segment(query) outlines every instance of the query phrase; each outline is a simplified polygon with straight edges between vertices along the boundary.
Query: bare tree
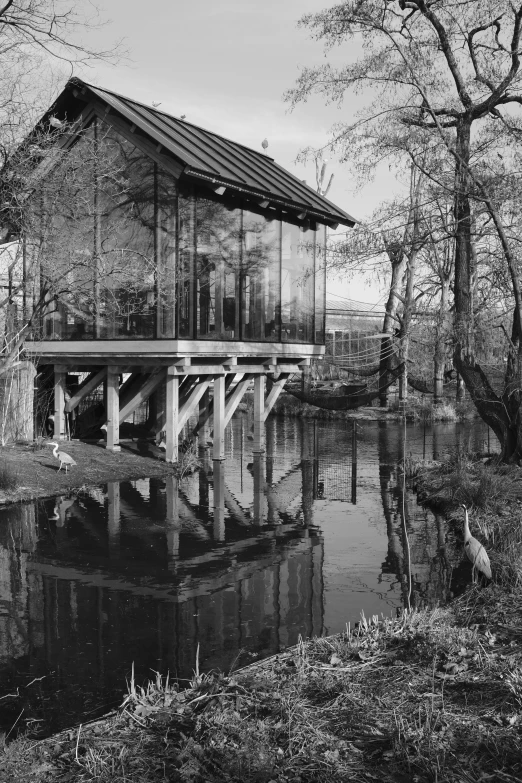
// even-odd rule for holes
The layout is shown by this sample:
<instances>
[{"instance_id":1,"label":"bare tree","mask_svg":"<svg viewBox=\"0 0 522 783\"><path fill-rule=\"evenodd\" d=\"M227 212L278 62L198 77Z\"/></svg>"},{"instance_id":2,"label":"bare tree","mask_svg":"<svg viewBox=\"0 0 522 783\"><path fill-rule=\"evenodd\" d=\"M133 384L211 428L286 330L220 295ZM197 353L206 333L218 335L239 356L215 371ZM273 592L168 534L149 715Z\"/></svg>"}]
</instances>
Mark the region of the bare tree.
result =
<instances>
[{"instance_id":1,"label":"bare tree","mask_svg":"<svg viewBox=\"0 0 522 783\"><path fill-rule=\"evenodd\" d=\"M455 294L454 365L463 378L480 415L492 427L502 443L502 458L507 461L522 459L522 304L517 261L513 243L486 172L491 157L506 151L520 127L518 108L522 102L519 47L521 35L522 5L501 0L493 5L487 0L476 0L472 3L414 0L355 0L303 18L302 23L329 46L341 45L348 39L358 39L363 53L337 70L330 64L304 70L295 89L288 94L291 101L298 102L317 92L332 100L341 101L347 89L373 86L372 96L354 122L335 127L333 143L345 157L357 156L359 169L371 169L377 160L389 155L402 161L407 156L453 198L455 258L454 285ZM497 394L484 369L476 362L474 340L473 273L474 269L474 204L488 212L510 281L509 299L513 308L513 326L509 341L509 357L503 389ZM424 163L415 150L430 148L430 159L438 159L438 170L424 171Z\"/></svg>"}]
</instances>

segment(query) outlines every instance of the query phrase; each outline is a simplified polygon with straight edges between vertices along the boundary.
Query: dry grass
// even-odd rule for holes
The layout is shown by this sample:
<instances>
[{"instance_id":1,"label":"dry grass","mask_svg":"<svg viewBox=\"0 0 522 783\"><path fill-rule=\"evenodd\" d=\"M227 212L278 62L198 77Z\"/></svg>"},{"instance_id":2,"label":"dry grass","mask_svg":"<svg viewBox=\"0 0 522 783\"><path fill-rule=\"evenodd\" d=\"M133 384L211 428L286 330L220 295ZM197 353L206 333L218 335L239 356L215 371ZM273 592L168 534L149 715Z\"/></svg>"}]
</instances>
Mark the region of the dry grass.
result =
<instances>
[{"instance_id":1,"label":"dry grass","mask_svg":"<svg viewBox=\"0 0 522 783\"><path fill-rule=\"evenodd\" d=\"M323 783L380 781L458 783L484 780L517 781L522 773L522 674L522 631L515 634L501 626L477 622L499 588L483 591L474 588L456 607L459 622L449 609L408 613L393 619L364 618L357 628L340 635L303 642L287 652L228 675L213 673L202 675L197 670L187 690L159 676L143 690L130 681L128 697L116 715L39 743L39 763L46 765L46 777L32 778L37 783L45 780L110 783L153 783L167 781L186 783L270 783Z\"/></svg>"}]
</instances>

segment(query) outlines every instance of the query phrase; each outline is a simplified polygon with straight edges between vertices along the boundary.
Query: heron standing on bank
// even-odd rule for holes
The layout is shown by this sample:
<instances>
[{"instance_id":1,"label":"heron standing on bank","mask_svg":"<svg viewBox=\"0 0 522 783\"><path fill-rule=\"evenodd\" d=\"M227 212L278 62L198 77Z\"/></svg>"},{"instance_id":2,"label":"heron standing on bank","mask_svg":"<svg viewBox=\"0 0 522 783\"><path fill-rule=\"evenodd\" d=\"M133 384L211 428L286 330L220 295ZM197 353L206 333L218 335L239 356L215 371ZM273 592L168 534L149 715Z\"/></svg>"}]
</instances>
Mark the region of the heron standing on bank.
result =
<instances>
[{"instance_id":1,"label":"heron standing on bank","mask_svg":"<svg viewBox=\"0 0 522 783\"><path fill-rule=\"evenodd\" d=\"M468 511L466 505L462 504L461 505L465 512L464 527L464 549L468 558L472 563L473 567L472 572L474 582L477 581L477 572L483 573L490 580L492 575L489 557L483 545L475 538L471 534L469 526Z\"/></svg>"},{"instance_id":2,"label":"heron standing on bank","mask_svg":"<svg viewBox=\"0 0 522 783\"><path fill-rule=\"evenodd\" d=\"M53 452L53 456L59 460L60 464L58 470L59 472L64 464L65 466L65 471L67 475L69 465L70 466L73 466L77 464L73 458L68 454L62 451L58 451L59 444L54 442L49 442L47 445L54 447Z\"/></svg>"}]
</instances>

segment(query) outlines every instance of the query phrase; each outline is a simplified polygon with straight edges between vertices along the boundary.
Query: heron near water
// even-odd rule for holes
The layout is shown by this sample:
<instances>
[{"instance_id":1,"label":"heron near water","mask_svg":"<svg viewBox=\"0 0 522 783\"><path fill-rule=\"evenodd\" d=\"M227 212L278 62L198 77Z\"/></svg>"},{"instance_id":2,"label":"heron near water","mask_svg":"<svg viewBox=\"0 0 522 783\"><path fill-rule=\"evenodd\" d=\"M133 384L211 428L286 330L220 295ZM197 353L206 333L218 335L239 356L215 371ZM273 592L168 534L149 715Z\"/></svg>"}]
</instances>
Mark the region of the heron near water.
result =
<instances>
[{"instance_id":1,"label":"heron near water","mask_svg":"<svg viewBox=\"0 0 522 783\"><path fill-rule=\"evenodd\" d=\"M478 571L490 580L492 575L489 557L483 545L475 538L471 534L469 524L468 511L466 505L462 504L461 505L465 512L464 527L464 549L469 560L472 562L473 568L472 572L473 576L473 581L476 581Z\"/></svg>"},{"instance_id":2,"label":"heron near water","mask_svg":"<svg viewBox=\"0 0 522 783\"><path fill-rule=\"evenodd\" d=\"M59 450L59 444L55 442L49 442L47 445L54 447L53 452L53 456L59 460L60 464L58 471L61 470L62 466L65 466L65 471L67 475L69 465L70 466L73 466L77 464L71 456L65 452Z\"/></svg>"}]
</instances>

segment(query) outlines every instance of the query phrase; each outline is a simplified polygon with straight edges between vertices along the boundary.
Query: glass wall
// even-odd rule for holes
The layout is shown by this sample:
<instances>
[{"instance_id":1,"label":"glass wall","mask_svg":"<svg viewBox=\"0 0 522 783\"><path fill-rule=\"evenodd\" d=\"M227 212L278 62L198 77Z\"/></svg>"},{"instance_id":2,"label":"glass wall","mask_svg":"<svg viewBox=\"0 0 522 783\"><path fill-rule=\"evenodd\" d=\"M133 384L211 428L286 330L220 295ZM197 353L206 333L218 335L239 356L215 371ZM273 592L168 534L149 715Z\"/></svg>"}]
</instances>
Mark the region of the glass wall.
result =
<instances>
[{"instance_id":1,"label":"glass wall","mask_svg":"<svg viewBox=\"0 0 522 783\"><path fill-rule=\"evenodd\" d=\"M44 322L44 336L50 339L156 339L169 338L271 342L324 343L325 226L302 226L289 214L242 199L240 194L215 195L210 188L179 184L139 149L104 122L97 120L46 180L46 192L39 195L40 210L35 209L43 246L42 280L49 282L48 310Z\"/></svg>"},{"instance_id":2,"label":"glass wall","mask_svg":"<svg viewBox=\"0 0 522 783\"><path fill-rule=\"evenodd\" d=\"M95 224L95 255L98 266L97 272L99 292L97 320L97 336L101 338L136 337L153 338L156 332L156 273L154 227L155 201L155 182L154 163L133 145L107 128L103 123L99 123L100 166L96 185L98 206L94 219L99 222L99 238Z\"/></svg>"},{"instance_id":3,"label":"glass wall","mask_svg":"<svg viewBox=\"0 0 522 783\"><path fill-rule=\"evenodd\" d=\"M314 259L316 231L283 221L282 226L282 273L281 296L281 338L283 342L297 342L314 343L315 290Z\"/></svg>"},{"instance_id":4,"label":"glass wall","mask_svg":"<svg viewBox=\"0 0 522 783\"><path fill-rule=\"evenodd\" d=\"M197 338L216 339L240 339L239 318L239 295L241 274L240 263L240 249L241 217L240 210L208 198L198 197L196 208L196 275L197 283L196 308Z\"/></svg>"},{"instance_id":5,"label":"glass wall","mask_svg":"<svg viewBox=\"0 0 522 783\"><path fill-rule=\"evenodd\" d=\"M280 262L281 222L274 217L269 219L245 209L243 213L242 252L242 320L242 339L260 341L270 340L279 342L280 328Z\"/></svg>"}]
</instances>

